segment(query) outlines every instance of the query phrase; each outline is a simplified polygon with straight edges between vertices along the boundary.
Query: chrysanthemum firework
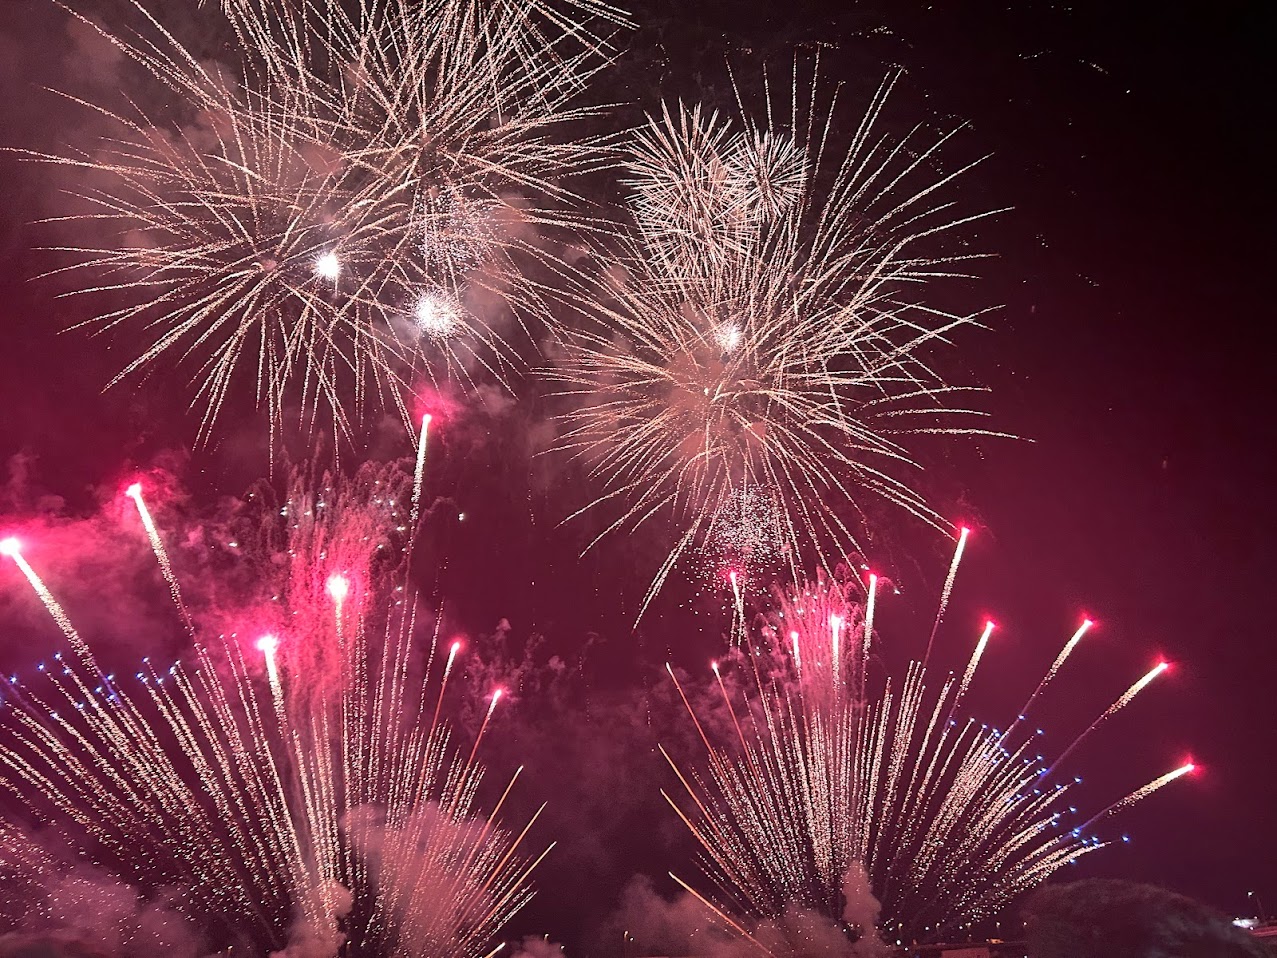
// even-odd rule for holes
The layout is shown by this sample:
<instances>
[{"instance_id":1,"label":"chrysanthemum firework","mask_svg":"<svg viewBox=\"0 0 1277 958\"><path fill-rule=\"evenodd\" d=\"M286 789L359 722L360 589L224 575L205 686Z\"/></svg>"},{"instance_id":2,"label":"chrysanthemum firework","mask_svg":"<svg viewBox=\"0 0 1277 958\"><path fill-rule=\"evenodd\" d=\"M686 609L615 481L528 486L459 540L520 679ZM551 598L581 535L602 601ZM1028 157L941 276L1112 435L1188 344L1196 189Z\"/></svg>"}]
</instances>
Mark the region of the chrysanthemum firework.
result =
<instances>
[{"instance_id":1,"label":"chrysanthemum firework","mask_svg":"<svg viewBox=\"0 0 1277 958\"><path fill-rule=\"evenodd\" d=\"M503 798L484 805L480 747L501 692L494 691L481 727L474 734L457 734L444 698L459 646L438 647L397 575L409 486L406 475L366 468L354 483L299 483L285 500L260 506L267 519L238 544L265 594L239 614L218 613L243 626L217 635L195 626L196 649L190 658L163 668L146 659L131 677L108 672L42 582L36 589L71 642L30 681L6 680L0 727L0 806L27 825L54 828L66 852L146 892L169 888L175 907L212 943L265 954L297 942L327 954L480 957L492 949L497 932L531 897L529 874L539 856L527 853L525 839L534 818L506 827ZM41 854L11 823L1 825L0 880L38 900L42 882L66 866L54 855ZM34 586L41 581L12 541L5 547ZM184 623L192 622L174 579L173 594ZM141 489L129 490L149 526ZM171 567L161 544L152 543L167 575Z\"/></svg>"},{"instance_id":2,"label":"chrysanthemum firework","mask_svg":"<svg viewBox=\"0 0 1277 958\"><path fill-rule=\"evenodd\" d=\"M144 345L118 378L140 373L164 359L187 363L203 413L201 437L207 439L230 394L247 386L275 428L292 416L308 427L330 422L348 436L369 408L389 408L409 422L408 389L421 378L457 377L465 383L482 370L501 381L518 356L507 333L542 311L523 279L523 267L543 255L535 238L540 228L565 221L566 177L599 162L594 144L564 138L564 125L589 113L568 103L609 54L597 30L624 20L618 10L587 0L512 5L501 0L439 0L359 4L226 0L225 11L240 42L234 63L214 67L201 61L138 0L136 36L98 28L154 86L163 106L90 107L104 116L116 132L81 152L41 158L84 169L83 206L69 217L85 241L64 245L84 292L104 294L91 327L131 326Z\"/></svg>"},{"instance_id":3,"label":"chrysanthemum firework","mask_svg":"<svg viewBox=\"0 0 1277 958\"><path fill-rule=\"evenodd\" d=\"M825 99L819 74L805 79L796 65L788 102L765 101L760 122L744 107L731 119L699 107L668 107L634 135L628 164L634 231L596 280L576 277L571 299L588 316L581 330L571 333L548 376L579 403L567 414L559 446L580 456L603 490L586 508L615 507L609 531L662 517L675 519L682 534L652 586L655 592L685 549L700 544L744 489L775 501L782 540L795 570L806 561L835 561L858 548L864 496L876 496L935 525L944 525L907 479L914 466L906 440L921 433L975 433L960 392L931 366L935 349L976 317L944 310L934 298L933 281L963 274L974 256L955 244L963 226L985 214L957 214L950 191L967 166L944 167L942 155L952 132L937 136L917 127L901 134L884 130L883 110L893 81L884 82L849 139L838 135L836 95Z\"/></svg>"},{"instance_id":4,"label":"chrysanthemum firework","mask_svg":"<svg viewBox=\"0 0 1277 958\"><path fill-rule=\"evenodd\" d=\"M797 908L818 913L836 924L844 919L848 890L865 881L881 906L880 929L904 941L955 932L961 924L993 917L1018 894L1042 881L1058 869L1108 844L1091 830L1110 814L1144 798L1194 768L1189 763L1147 784L1088 818L1070 807L1078 778L1056 772L1077 744L1123 707L1167 667L1162 662L1123 693L1053 761L1040 756L1040 733L1023 722L1030 708L1066 662L1092 623L1084 622L1062 649L1015 721L1002 731L969 716L964 701L994 627L988 623L961 677L951 673L931 687L927 667L915 661L902 676L879 678L869 670L880 636L874 630L875 577L862 603L863 584L820 577L778 595L750 637L750 649L733 653L733 664L712 667L721 693L721 729L707 723L684 696L706 749L708 762L687 772L674 765L688 801L669 800L699 843L707 885L683 884L728 928L753 939L752 930ZM777 953L754 938L762 951Z\"/></svg>"}]
</instances>

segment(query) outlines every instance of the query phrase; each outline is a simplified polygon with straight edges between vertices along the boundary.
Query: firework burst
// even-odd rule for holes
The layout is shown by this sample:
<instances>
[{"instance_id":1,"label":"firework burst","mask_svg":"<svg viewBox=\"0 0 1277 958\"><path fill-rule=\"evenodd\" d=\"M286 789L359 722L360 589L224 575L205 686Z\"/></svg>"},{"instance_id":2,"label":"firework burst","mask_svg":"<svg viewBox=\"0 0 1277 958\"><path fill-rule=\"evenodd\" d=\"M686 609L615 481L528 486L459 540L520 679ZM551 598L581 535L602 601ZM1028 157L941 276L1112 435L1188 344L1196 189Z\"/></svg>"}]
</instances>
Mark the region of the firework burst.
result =
<instances>
[{"instance_id":1,"label":"firework burst","mask_svg":"<svg viewBox=\"0 0 1277 958\"><path fill-rule=\"evenodd\" d=\"M524 850L533 819L506 826L503 808L518 773L485 811L480 800L484 771L478 752L490 721L469 742L447 720L443 701L460 645L430 637L408 596L393 584L395 524L408 507L409 478L367 468L351 483L298 483L283 504L269 504L258 542L244 542L244 554L260 558L274 596L243 616L257 626L198 640L193 657L163 669L148 661L129 679L108 673L85 643L76 643L30 683L7 680L0 724L0 786L28 825L49 824L65 834L72 851L143 889L176 888L178 908L211 938L265 953L302 940L341 955L420 955L476 958L487 953L499 928L530 899L529 873L541 856ZM32 895L61 866L28 842L12 822L1 825L0 873L26 876ZM489 721L501 694L496 690L487 712Z\"/></svg>"},{"instance_id":2,"label":"firework burst","mask_svg":"<svg viewBox=\"0 0 1277 958\"><path fill-rule=\"evenodd\" d=\"M568 142L560 130L591 112L568 104L608 58L606 43L590 28L624 22L621 13L596 2L514 4L460 0L369 2L350 10L336 3L227 0L224 9L239 39L240 60L226 67L208 67L139 2L133 2L140 30L102 33L160 92L164 107L89 105L116 130L89 151L37 158L83 170L79 210L63 218L81 235L102 240L64 245L82 294L101 294L110 304L86 324L100 329L126 325L146 343L115 381L141 373L160 361L182 361L190 371L206 440L233 392L247 386L275 430L293 414L306 429L327 423L348 437L369 408L390 408L412 429L406 395L420 378L470 381L480 371L503 382L518 358L506 332L545 312L523 278L523 267L543 256L537 232L567 222L565 178L600 162L595 142Z\"/></svg>"},{"instance_id":3,"label":"firework burst","mask_svg":"<svg viewBox=\"0 0 1277 958\"><path fill-rule=\"evenodd\" d=\"M915 464L904 441L921 433L977 433L960 393L929 365L931 351L977 317L951 313L926 300L926 288L935 280L962 275L974 257L948 242L975 218L955 214L950 190L967 167L941 166L943 148L956 131L931 138L919 127L897 136L883 130L883 111L893 80L879 90L849 142L836 142L836 96L822 101L818 70L805 80L796 63L789 102L776 102L768 88L761 125L743 109L734 119L690 107L668 108L634 135L629 183L635 228L614 267L592 282L577 277L572 298L588 319L566 339L563 355L547 375L580 404L566 414L559 448L579 455L603 490L583 511L611 505L617 513L603 534L665 516L682 531L646 600L652 597L685 549L704 542L738 496L756 494L771 498L793 574L806 562L827 563L859 550L863 497L876 496L941 528L944 524L904 476Z\"/></svg>"},{"instance_id":4,"label":"firework burst","mask_svg":"<svg viewBox=\"0 0 1277 958\"><path fill-rule=\"evenodd\" d=\"M960 679L952 673L931 687L923 664L913 662L902 676L874 682L869 669L877 636L871 623L876 578L864 606L852 599L861 587L822 577L780 595L754 634L752 648L733 656L753 694L730 693L718 663L713 669L729 721L725 734L712 732L675 679L705 746L708 762L687 773L670 760L691 804L667 798L700 844L707 889L690 889L725 925L750 938L750 928L799 906L841 922L847 876L864 873L882 907L881 930L905 940L956 930L959 924L993 917L1016 896L1071 862L1108 844L1090 833L1091 826L1192 770L1187 766L1157 778L1086 821L1071 821L1070 794L1079 778L1057 779L1040 755L1035 733L1002 733L964 714L962 703L994 626L988 623ZM1034 699L1076 646L1085 626L1069 642L1034 695ZM1101 718L1128 703L1160 667L1118 699Z\"/></svg>"}]
</instances>

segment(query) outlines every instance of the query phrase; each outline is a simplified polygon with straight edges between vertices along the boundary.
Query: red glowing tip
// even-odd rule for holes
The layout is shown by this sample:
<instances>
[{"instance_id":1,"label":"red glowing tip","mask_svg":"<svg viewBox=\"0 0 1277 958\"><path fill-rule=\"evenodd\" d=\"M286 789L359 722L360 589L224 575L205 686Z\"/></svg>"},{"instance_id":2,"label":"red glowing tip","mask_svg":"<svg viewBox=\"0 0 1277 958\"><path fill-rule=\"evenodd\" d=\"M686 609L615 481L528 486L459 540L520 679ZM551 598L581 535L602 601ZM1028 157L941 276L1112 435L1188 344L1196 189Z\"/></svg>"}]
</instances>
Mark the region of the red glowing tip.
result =
<instances>
[{"instance_id":1,"label":"red glowing tip","mask_svg":"<svg viewBox=\"0 0 1277 958\"><path fill-rule=\"evenodd\" d=\"M0 541L0 554L12 557L18 555L21 550L21 542L15 537L8 537Z\"/></svg>"},{"instance_id":2,"label":"red glowing tip","mask_svg":"<svg viewBox=\"0 0 1277 958\"><path fill-rule=\"evenodd\" d=\"M136 499L141 493L141 486L140 482L134 482L125 489L125 494Z\"/></svg>"},{"instance_id":3,"label":"red glowing tip","mask_svg":"<svg viewBox=\"0 0 1277 958\"><path fill-rule=\"evenodd\" d=\"M451 647L451 653L455 655L462 647L462 643L460 640L456 640Z\"/></svg>"},{"instance_id":4,"label":"red glowing tip","mask_svg":"<svg viewBox=\"0 0 1277 958\"><path fill-rule=\"evenodd\" d=\"M492 701L494 705L501 698L504 693L504 689L498 688L493 691L492 697Z\"/></svg>"},{"instance_id":5,"label":"red glowing tip","mask_svg":"<svg viewBox=\"0 0 1277 958\"><path fill-rule=\"evenodd\" d=\"M991 619L987 619L984 626L986 630L992 630L997 627L995 622Z\"/></svg>"},{"instance_id":6,"label":"red glowing tip","mask_svg":"<svg viewBox=\"0 0 1277 958\"><path fill-rule=\"evenodd\" d=\"M348 596L350 589L350 582L345 576L338 574L334 574L329 577L326 584L327 592L334 601L341 602Z\"/></svg>"},{"instance_id":7,"label":"red glowing tip","mask_svg":"<svg viewBox=\"0 0 1277 958\"><path fill-rule=\"evenodd\" d=\"M1197 771L1199 766L1194 762L1191 761L1186 763L1185 767L1188 773L1193 773Z\"/></svg>"},{"instance_id":8,"label":"red glowing tip","mask_svg":"<svg viewBox=\"0 0 1277 958\"><path fill-rule=\"evenodd\" d=\"M425 413L422 417L423 424L427 424L431 423L433 416L429 413Z\"/></svg>"},{"instance_id":9,"label":"red glowing tip","mask_svg":"<svg viewBox=\"0 0 1277 958\"><path fill-rule=\"evenodd\" d=\"M965 525L961 525L959 528L959 532L961 537L968 537L971 531L969 527Z\"/></svg>"},{"instance_id":10,"label":"red glowing tip","mask_svg":"<svg viewBox=\"0 0 1277 958\"><path fill-rule=\"evenodd\" d=\"M279 643L278 638L273 635L268 634L260 638L256 643L257 649L268 655L272 654L277 651Z\"/></svg>"}]
</instances>

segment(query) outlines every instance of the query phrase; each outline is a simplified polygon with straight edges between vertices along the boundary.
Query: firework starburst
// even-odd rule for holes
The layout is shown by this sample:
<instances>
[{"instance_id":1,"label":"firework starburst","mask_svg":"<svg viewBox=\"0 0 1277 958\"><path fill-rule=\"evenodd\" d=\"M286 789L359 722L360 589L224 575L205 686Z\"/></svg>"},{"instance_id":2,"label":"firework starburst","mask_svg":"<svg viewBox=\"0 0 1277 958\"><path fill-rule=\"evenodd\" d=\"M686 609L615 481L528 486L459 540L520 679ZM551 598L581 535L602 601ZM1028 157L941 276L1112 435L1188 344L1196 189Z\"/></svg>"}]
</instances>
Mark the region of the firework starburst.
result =
<instances>
[{"instance_id":1,"label":"firework starburst","mask_svg":"<svg viewBox=\"0 0 1277 958\"><path fill-rule=\"evenodd\" d=\"M897 136L879 129L891 80L879 90L850 142L838 145L832 127L836 103L818 103L819 79L801 80L796 69L789 104L765 103L766 125L692 108L668 109L635 134L629 170L635 233L596 284L578 278L573 301L589 316L584 328L567 336L562 358L547 374L580 403L567 415L559 447L580 456L604 491L586 509L612 504L616 518L607 531L663 517L676 521L681 538L653 584L654 593L685 549L701 540L742 489L765 489L776 500L780 535L794 561L835 561L858 549L864 496L875 496L940 527L944 524L907 479L915 464L905 440L920 433L976 433L960 393L928 364L932 350L976 317L946 311L928 299L930 282L962 273L972 256L945 241L973 218L955 214L948 192L965 168L940 166L942 147L952 134L929 138L918 128Z\"/></svg>"},{"instance_id":2,"label":"firework starburst","mask_svg":"<svg viewBox=\"0 0 1277 958\"><path fill-rule=\"evenodd\" d=\"M599 162L595 145L563 138L564 125L591 112L569 106L589 75L607 63L607 47L592 28L623 22L620 12L594 2L513 4L472 0L341 4L226 1L225 11L240 40L237 62L208 67L139 2L132 4L141 28L133 35L96 28L152 83L164 107L91 105L116 131L88 151L39 158L83 170L82 207L65 218L85 239L63 244L83 293L106 295L109 304L85 324L99 328L127 325L145 344L119 374L122 380L165 360L186 362L203 412L201 437L207 439L230 394L247 387L275 427L294 415L306 428L329 423L348 437L368 408L389 407L411 426L406 392L421 378L455 377L467 384L480 371L502 381L518 355L507 334L543 311L523 280L523 268L543 255L534 237L545 225L567 223L565 177ZM415 316L423 296L453 303L446 336L436 324L423 339Z\"/></svg>"}]
</instances>

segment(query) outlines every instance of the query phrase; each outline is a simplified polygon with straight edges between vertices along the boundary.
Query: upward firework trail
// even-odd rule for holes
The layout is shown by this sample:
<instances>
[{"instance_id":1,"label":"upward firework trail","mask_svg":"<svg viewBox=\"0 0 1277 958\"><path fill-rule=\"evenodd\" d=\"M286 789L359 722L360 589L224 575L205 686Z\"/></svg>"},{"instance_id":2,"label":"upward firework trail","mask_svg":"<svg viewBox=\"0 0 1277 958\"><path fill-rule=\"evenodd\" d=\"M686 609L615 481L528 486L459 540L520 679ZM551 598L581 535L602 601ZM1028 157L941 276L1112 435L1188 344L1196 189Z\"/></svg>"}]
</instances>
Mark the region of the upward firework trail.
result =
<instances>
[{"instance_id":1,"label":"upward firework trail","mask_svg":"<svg viewBox=\"0 0 1277 958\"><path fill-rule=\"evenodd\" d=\"M1056 782L1040 760L1036 735L1004 735L958 710L977 671L993 626L988 623L960 681L952 674L929 687L926 668L916 661L900 676L872 679L864 610L850 601L851 585L820 578L780 595L750 648L733 654L754 692L740 700L728 693L719 662L714 667L716 684L731 721L717 733L670 670L707 751L704 767L686 773L670 759L690 804L665 796L698 841L708 888L683 883L720 921L770 954L780 954L752 932L763 923L779 924L792 908L811 909L838 923L843 917L844 879L863 870L882 907L881 932L902 940L944 935L966 922L993 917L1016 896L1106 842L1089 834L1091 826L1187 773L1187 766L1154 780L1080 825L1070 820L1073 777ZM1151 672L1102 715L1096 726L1151 681Z\"/></svg>"},{"instance_id":2,"label":"upward firework trail","mask_svg":"<svg viewBox=\"0 0 1277 958\"><path fill-rule=\"evenodd\" d=\"M154 95L129 97L128 105L90 104L114 130L93 148L36 158L77 170L83 206L61 219L79 232L64 248L81 293L106 304L88 324L101 329L127 325L141 345L116 382L164 362L188 363L202 412L200 437L207 441L232 394L247 394L268 412L273 433L289 414L305 429L327 424L348 437L370 406L392 409L412 430L407 393L420 378L491 376L502 381L517 355L502 330L544 314L522 270L542 253L529 237L543 226L568 224L566 180L598 163L597 144L566 139L567 124L591 112L570 102L611 55L596 29L625 22L622 13L594 0L423 0L363 0L352 5L318 0L226 0L223 8L240 39L241 62L210 67L139 0L126 0L135 27L106 28L81 17L141 69L167 101L185 105L174 113L150 113L136 106Z\"/></svg>"},{"instance_id":3,"label":"upward firework trail","mask_svg":"<svg viewBox=\"0 0 1277 958\"><path fill-rule=\"evenodd\" d=\"M583 459L602 490L582 511L610 507L614 516L602 535L663 517L683 531L646 597L649 602L684 551L705 543L744 489L771 500L777 541L792 572L857 552L866 496L881 499L939 527L945 525L906 478L915 466L905 441L921 434L979 433L961 396L932 366L934 352L976 317L946 312L927 301L930 282L966 273L975 257L953 241L979 215L956 215L949 192L968 167L943 164L944 148L957 130L930 137L918 127L900 135L884 131L883 112L893 79L883 84L849 139L840 138L836 96L827 97L817 74L803 79L796 63L789 100L769 94L759 111L726 118L698 107L667 108L633 136L628 163L635 234L604 260L613 267L596 280L568 276L570 302L585 315L581 330L568 333L565 353L546 374L580 404L567 413L559 447Z\"/></svg>"},{"instance_id":4,"label":"upward firework trail","mask_svg":"<svg viewBox=\"0 0 1277 958\"><path fill-rule=\"evenodd\" d=\"M264 603L258 630L205 639L192 659L162 670L146 662L129 682L103 682L96 658L82 643L83 663L61 660L30 685L8 679L0 721L0 786L20 820L58 825L76 854L142 888L180 888L177 907L216 944L267 954L294 943L329 954L479 957L489 953L498 930L530 897L529 874L539 857L525 852L531 820L506 826L505 796L483 811L478 793L484 774L478 751L500 696L495 694L481 733L470 743L443 716L443 694L457 652L425 658L415 606L394 587L385 533L408 480L366 468L354 483L315 490L301 483L263 530L263 542L276 542L290 561L285 577L265 580L280 601ZM37 867L57 870L59 861L18 861L20 828L12 821L0 824L0 878L19 871L38 887ZM23 566L21 552L10 542L4 550ZM266 554L264 567L277 567L277 554Z\"/></svg>"},{"instance_id":5,"label":"upward firework trail","mask_svg":"<svg viewBox=\"0 0 1277 958\"><path fill-rule=\"evenodd\" d=\"M167 552L142 495L141 483L134 483L126 489L126 495L134 501L148 538L164 578L168 586L175 605L188 631L193 634L194 628L183 602L179 582L172 568Z\"/></svg>"}]
</instances>

